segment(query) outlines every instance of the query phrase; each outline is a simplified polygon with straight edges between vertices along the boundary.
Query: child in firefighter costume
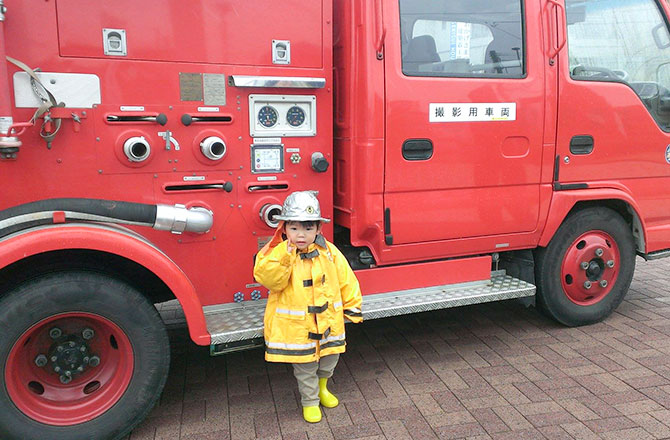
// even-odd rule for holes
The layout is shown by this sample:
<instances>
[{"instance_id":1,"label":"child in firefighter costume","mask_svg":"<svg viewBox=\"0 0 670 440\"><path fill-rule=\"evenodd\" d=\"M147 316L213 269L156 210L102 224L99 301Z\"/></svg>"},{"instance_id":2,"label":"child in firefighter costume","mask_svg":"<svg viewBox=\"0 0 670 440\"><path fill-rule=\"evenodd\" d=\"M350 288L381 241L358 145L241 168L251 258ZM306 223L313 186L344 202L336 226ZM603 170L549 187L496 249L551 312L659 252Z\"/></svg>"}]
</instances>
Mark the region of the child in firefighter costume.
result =
<instances>
[{"instance_id":1,"label":"child in firefighter costume","mask_svg":"<svg viewBox=\"0 0 670 440\"><path fill-rule=\"evenodd\" d=\"M283 362L292 363L301 396L304 419L309 422L319 422L321 418L320 404L331 409L339 404L338 399L327 390L327 381L332 375L340 354L345 351L345 319L357 323L362 321L361 305L362 299L359 284L345 257L332 243L327 242L321 234L321 223L330 221L322 217L318 200L312 191L290 193L283 205L281 215L274 217L281 221L273 238L257 255L254 270L255 279L270 290L264 318L265 359L270 362Z\"/></svg>"}]
</instances>

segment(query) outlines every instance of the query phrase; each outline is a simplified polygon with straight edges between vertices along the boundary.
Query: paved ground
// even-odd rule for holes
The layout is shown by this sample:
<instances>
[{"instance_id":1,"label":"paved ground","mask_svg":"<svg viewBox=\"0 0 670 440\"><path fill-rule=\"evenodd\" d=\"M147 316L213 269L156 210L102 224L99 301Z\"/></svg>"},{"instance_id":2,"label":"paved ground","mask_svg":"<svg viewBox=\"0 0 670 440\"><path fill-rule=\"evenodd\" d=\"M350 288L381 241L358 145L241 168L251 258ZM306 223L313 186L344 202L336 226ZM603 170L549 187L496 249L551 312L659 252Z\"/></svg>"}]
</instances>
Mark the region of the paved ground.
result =
<instances>
[{"instance_id":1,"label":"paved ground","mask_svg":"<svg viewBox=\"0 0 670 440\"><path fill-rule=\"evenodd\" d=\"M295 381L287 365L265 363L260 349L210 359L207 348L192 345L184 328L172 329L172 370L159 405L145 422L133 431L128 439L310 439L602 439L670 439L670 260L647 263L639 261L629 296L612 317L602 323L582 328L565 328L512 301L373 321L347 328L348 349L335 372L331 389L342 401L338 408L324 410L324 421L311 426L302 420Z\"/></svg>"}]
</instances>

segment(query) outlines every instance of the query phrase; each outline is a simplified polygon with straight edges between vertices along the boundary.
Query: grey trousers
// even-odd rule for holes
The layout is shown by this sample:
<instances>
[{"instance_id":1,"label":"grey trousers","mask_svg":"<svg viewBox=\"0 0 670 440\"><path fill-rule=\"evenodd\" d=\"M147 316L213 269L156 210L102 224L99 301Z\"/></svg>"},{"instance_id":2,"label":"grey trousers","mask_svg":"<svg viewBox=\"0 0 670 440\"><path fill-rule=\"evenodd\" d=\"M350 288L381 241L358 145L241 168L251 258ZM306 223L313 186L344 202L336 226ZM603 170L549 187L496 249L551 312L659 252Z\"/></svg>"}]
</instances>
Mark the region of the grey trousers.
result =
<instances>
[{"instance_id":1,"label":"grey trousers","mask_svg":"<svg viewBox=\"0 0 670 440\"><path fill-rule=\"evenodd\" d=\"M339 354L325 356L314 362L306 363L293 363L294 374L297 380L299 391L301 395L301 403L303 407L308 406L317 406L319 403L319 391L318 382L320 378L330 378L339 360Z\"/></svg>"}]
</instances>

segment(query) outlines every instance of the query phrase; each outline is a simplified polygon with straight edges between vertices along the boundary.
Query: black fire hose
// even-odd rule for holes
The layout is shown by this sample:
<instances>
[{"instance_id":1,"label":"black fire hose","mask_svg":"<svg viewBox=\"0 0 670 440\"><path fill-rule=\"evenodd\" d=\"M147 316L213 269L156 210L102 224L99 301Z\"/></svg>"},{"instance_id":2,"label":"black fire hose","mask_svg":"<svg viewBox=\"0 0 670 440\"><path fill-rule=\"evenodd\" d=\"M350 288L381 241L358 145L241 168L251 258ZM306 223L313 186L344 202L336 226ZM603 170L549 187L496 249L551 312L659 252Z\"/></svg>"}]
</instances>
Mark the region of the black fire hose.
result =
<instances>
[{"instance_id":1,"label":"black fire hose","mask_svg":"<svg viewBox=\"0 0 670 440\"><path fill-rule=\"evenodd\" d=\"M212 212L202 207L195 207L188 209L183 205L155 205L139 203L108 200L79 198L60 198L37 201L16 206L0 211L0 237L34 226L72 221L119 223L151 227L161 230L169 230L176 233L187 231L200 233L209 231L213 223Z\"/></svg>"}]
</instances>

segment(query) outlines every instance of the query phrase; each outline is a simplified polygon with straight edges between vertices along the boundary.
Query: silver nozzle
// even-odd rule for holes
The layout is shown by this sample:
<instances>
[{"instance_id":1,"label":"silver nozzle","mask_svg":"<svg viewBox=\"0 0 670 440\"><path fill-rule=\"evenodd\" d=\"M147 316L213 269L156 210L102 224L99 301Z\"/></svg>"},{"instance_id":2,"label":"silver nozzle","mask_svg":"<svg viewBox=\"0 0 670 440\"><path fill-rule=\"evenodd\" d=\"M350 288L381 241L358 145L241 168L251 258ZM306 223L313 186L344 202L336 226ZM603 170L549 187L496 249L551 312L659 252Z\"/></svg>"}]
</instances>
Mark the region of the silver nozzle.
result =
<instances>
[{"instance_id":1,"label":"silver nozzle","mask_svg":"<svg viewBox=\"0 0 670 440\"><path fill-rule=\"evenodd\" d=\"M193 207L188 209L183 205L177 204L173 206L157 204L156 219L152 228L159 230L167 230L176 234L180 234L185 231L189 232L204 233L210 230L213 224L213 212L203 207Z\"/></svg>"},{"instance_id":2,"label":"silver nozzle","mask_svg":"<svg viewBox=\"0 0 670 440\"><path fill-rule=\"evenodd\" d=\"M223 158L227 151L225 142L219 137L211 136L204 139L200 144L202 154L209 159L214 161L219 160Z\"/></svg>"},{"instance_id":3,"label":"silver nozzle","mask_svg":"<svg viewBox=\"0 0 670 440\"><path fill-rule=\"evenodd\" d=\"M124 142L123 150L125 154L129 161L134 162L142 162L149 158L151 152L151 148L149 144L144 137L140 136L136 136L128 139Z\"/></svg>"}]
</instances>

